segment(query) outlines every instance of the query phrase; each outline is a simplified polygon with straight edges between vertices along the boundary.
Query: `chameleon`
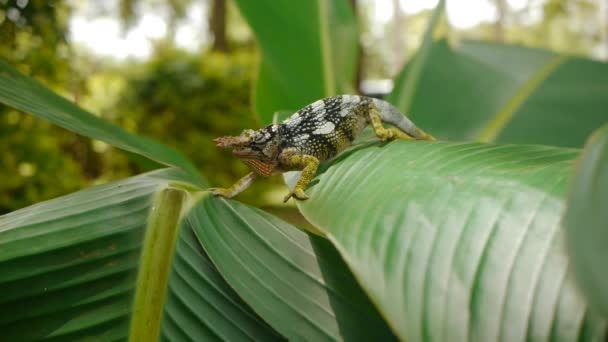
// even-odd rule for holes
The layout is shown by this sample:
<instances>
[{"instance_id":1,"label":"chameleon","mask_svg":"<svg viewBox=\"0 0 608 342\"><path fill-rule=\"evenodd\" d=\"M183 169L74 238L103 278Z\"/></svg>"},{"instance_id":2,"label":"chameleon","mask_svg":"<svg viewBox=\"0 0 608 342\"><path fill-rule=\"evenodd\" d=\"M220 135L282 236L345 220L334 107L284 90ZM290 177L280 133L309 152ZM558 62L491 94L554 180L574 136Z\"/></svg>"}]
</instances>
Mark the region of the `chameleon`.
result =
<instances>
[{"instance_id":1,"label":"chameleon","mask_svg":"<svg viewBox=\"0 0 608 342\"><path fill-rule=\"evenodd\" d=\"M295 186L284 198L285 203L292 197L298 200L305 200L309 198L304 191L313 178L320 164L333 158L350 145L366 126L371 125L376 136L383 141L396 139L413 140L435 140L435 138L420 129L394 106L384 100L358 95L339 95L319 100L299 110L281 123L274 123L258 130L246 129L238 136L226 136L213 139L217 147L231 149L233 154L247 165L252 171L228 188L213 188L207 189L214 195L232 198L249 187L256 177L261 176L267 177L289 171L300 170L301 174ZM384 128L383 123L391 124L396 127Z\"/></svg>"}]
</instances>

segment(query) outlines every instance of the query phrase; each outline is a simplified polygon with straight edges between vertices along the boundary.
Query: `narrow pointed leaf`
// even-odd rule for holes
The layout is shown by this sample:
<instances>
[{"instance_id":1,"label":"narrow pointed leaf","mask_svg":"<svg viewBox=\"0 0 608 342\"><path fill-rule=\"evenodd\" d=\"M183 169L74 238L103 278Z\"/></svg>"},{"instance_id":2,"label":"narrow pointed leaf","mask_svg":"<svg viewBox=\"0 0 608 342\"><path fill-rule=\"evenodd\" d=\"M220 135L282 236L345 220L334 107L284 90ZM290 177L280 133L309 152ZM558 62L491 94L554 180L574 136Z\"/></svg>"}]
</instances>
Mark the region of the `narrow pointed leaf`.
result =
<instances>
[{"instance_id":1,"label":"narrow pointed leaf","mask_svg":"<svg viewBox=\"0 0 608 342\"><path fill-rule=\"evenodd\" d=\"M600 129L590 138L578 164L576 173L571 183L567 210L564 221L570 255L578 282L595 308L608 318L608 276L605 271L608 260L608 211L606 206L608 202L608 125Z\"/></svg>"},{"instance_id":2,"label":"narrow pointed leaf","mask_svg":"<svg viewBox=\"0 0 608 342\"><path fill-rule=\"evenodd\" d=\"M179 167L185 170L199 185L203 185L203 181L197 169L179 152L156 141L132 134L92 114L85 111L66 99L54 93L33 79L20 73L4 61L0 60L0 102L6 105L47 120L62 127L78 134L103 141L118 148L141 155L165 165Z\"/></svg>"},{"instance_id":3,"label":"narrow pointed leaf","mask_svg":"<svg viewBox=\"0 0 608 342\"><path fill-rule=\"evenodd\" d=\"M401 339L410 340L490 341L499 340L599 340L604 338L606 323L590 310L575 283L564 246L564 238L559 228L565 193L573 160L578 155L578 150L531 146L410 142L396 141L391 143L359 146L340 158L317 178L319 182L307 191L311 199L299 203L300 210L310 222L327 233L358 279Z\"/></svg>"},{"instance_id":4,"label":"narrow pointed leaf","mask_svg":"<svg viewBox=\"0 0 608 342\"><path fill-rule=\"evenodd\" d=\"M357 47L357 29L354 15L347 0L280 1L266 0L255 1L237 0L236 4L254 32L261 50L259 73L255 87L255 110L264 124L270 124L274 113L278 111L292 112L320 98L346 92L352 92L355 72Z\"/></svg>"},{"instance_id":5,"label":"narrow pointed leaf","mask_svg":"<svg viewBox=\"0 0 608 342\"><path fill-rule=\"evenodd\" d=\"M273 216L239 203L207 196L194 206L187 219L213 262L228 282L251 307L274 328L290 340L358 340L365 341L394 339L389 329L356 282L333 247L326 240L308 235Z\"/></svg>"}]
</instances>

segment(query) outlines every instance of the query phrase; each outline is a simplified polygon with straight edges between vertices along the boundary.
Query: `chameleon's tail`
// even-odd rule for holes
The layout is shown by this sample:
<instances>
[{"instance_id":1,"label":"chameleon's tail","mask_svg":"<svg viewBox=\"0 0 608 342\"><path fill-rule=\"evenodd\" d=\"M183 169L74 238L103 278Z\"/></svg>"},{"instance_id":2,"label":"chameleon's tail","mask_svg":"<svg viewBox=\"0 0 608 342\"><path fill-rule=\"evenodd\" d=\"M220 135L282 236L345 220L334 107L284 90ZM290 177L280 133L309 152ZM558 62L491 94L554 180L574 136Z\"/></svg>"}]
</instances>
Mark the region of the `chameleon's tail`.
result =
<instances>
[{"instance_id":1,"label":"chameleon's tail","mask_svg":"<svg viewBox=\"0 0 608 342\"><path fill-rule=\"evenodd\" d=\"M382 121L389 123L397 127L404 132L418 140L435 140L435 138L415 126L415 124L396 108L391 104L382 100L373 98L373 102L379 112L380 117Z\"/></svg>"}]
</instances>

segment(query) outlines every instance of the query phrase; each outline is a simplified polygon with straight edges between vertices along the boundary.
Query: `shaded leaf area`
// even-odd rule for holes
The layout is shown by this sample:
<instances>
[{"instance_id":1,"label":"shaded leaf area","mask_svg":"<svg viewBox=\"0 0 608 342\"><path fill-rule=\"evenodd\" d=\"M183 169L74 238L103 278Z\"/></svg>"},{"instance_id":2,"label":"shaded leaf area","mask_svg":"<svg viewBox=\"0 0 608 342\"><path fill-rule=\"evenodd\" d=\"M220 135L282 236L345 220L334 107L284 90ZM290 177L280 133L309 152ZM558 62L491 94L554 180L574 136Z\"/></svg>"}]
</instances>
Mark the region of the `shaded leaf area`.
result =
<instances>
[{"instance_id":1,"label":"shaded leaf area","mask_svg":"<svg viewBox=\"0 0 608 342\"><path fill-rule=\"evenodd\" d=\"M336 251L328 242L320 238L309 236L277 218L261 211L236 202L206 196L193 207L187 218L211 259L231 286L261 317L285 337L291 340L395 340L394 336L348 270Z\"/></svg>"},{"instance_id":2,"label":"shaded leaf area","mask_svg":"<svg viewBox=\"0 0 608 342\"><path fill-rule=\"evenodd\" d=\"M441 140L474 141L481 140L508 143L533 143L569 147L580 147L593 130L608 121L608 96L608 64L572 57L561 56L547 51L514 46L468 41L457 47L451 47L444 39L433 44L420 79L417 83L416 95L408 114L418 125ZM398 82L395 91L389 98L395 103L400 103L400 97L407 95ZM399 78L406 80L413 67L407 66Z\"/></svg>"},{"instance_id":3,"label":"shaded leaf area","mask_svg":"<svg viewBox=\"0 0 608 342\"><path fill-rule=\"evenodd\" d=\"M0 326L3 341L54 339L60 341L90 338L109 340L126 338L136 270L151 201L154 196L166 183L160 180L162 175L174 171L162 171L92 188L19 210L0 217L0 316Z\"/></svg>"},{"instance_id":4,"label":"shaded leaf area","mask_svg":"<svg viewBox=\"0 0 608 342\"><path fill-rule=\"evenodd\" d=\"M564 222L570 255L578 282L590 301L604 316L608 316L608 277L605 271L608 258L608 249L606 248L608 240L608 212L606 206L608 202L608 125L600 129L590 138L578 164L577 170L570 186L570 194L568 200L568 207L565 215Z\"/></svg>"},{"instance_id":5,"label":"shaded leaf area","mask_svg":"<svg viewBox=\"0 0 608 342\"><path fill-rule=\"evenodd\" d=\"M161 341L238 341L251 340L262 341L281 340L282 338L249 308L219 274L203 250L193 231L190 221L183 221L176 248L173 264L173 269L170 279L161 330Z\"/></svg>"},{"instance_id":6,"label":"shaded leaf area","mask_svg":"<svg viewBox=\"0 0 608 342\"><path fill-rule=\"evenodd\" d=\"M206 184L195 167L179 152L169 147L155 141L129 133L123 129L85 111L66 99L54 93L33 79L20 73L7 63L0 59L0 103L42 118L78 134L103 141L118 148L141 155L159 163L171 166L180 167L191 175L193 181L202 186Z\"/></svg>"},{"instance_id":7,"label":"shaded leaf area","mask_svg":"<svg viewBox=\"0 0 608 342\"><path fill-rule=\"evenodd\" d=\"M278 111L293 112L318 99L339 93L352 92L356 61L357 37L356 21L349 4L346 0L330 1L305 1L297 2L264 0L258 1L236 0L236 4L256 35L262 54L255 90L255 109L263 124L270 124L274 113ZM269 19L274 24L268 25Z\"/></svg>"},{"instance_id":8,"label":"shaded leaf area","mask_svg":"<svg viewBox=\"0 0 608 342\"><path fill-rule=\"evenodd\" d=\"M505 145L410 142L396 141L386 144L373 144L356 148L339 159L317 178L318 183L307 191L311 199L298 203L302 213L314 225L326 232L389 323L403 340L481 340L601 340L605 333L605 323L590 311L575 284L559 226L570 169L579 150L529 145Z\"/></svg>"},{"instance_id":9,"label":"shaded leaf area","mask_svg":"<svg viewBox=\"0 0 608 342\"><path fill-rule=\"evenodd\" d=\"M168 187L181 186L190 176L175 170L161 170L114 183L95 187L20 210L0 217L0 327L3 341L65 340L125 340L128 335L140 255L153 200L159 192ZM165 305L165 315L161 325L163 338L173 340L196 339L204 336L213 339L246 337L258 340L276 339L278 335L257 317L226 283L203 253L189 225L180 230Z\"/></svg>"}]
</instances>

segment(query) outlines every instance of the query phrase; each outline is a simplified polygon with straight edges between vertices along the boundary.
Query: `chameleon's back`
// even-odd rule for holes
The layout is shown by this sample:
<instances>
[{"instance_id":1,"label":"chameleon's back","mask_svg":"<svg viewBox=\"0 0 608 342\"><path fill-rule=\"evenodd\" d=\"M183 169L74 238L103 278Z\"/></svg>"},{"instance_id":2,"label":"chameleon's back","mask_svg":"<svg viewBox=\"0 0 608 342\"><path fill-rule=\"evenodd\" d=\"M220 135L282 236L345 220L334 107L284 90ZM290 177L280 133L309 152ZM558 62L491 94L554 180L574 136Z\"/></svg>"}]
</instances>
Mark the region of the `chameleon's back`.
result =
<instances>
[{"instance_id":1,"label":"chameleon's back","mask_svg":"<svg viewBox=\"0 0 608 342\"><path fill-rule=\"evenodd\" d=\"M279 125L279 133L281 137L280 149L295 148L302 154L312 155L322 161L332 158L351 144L354 139L369 122L367 114L371 104L371 99L355 95L341 95L317 101L303 108Z\"/></svg>"},{"instance_id":2,"label":"chameleon's back","mask_svg":"<svg viewBox=\"0 0 608 342\"><path fill-rule=\"evenodd\" d=\"M320 163L335 156L344 149L349 146L366 125L371 124L376 136L383 141L396 139L413 140L435 140L432 136L417 128L410 120L391 104L382 100L354 95L341 95L317 101L300 110L279 125L273 124L256 131L246 130L238 137L222 137L214 140L220 147L231 148L234 154L250 166L252 171L229 188L212 188L212 193L230 198L247 188L257 175L269 176L274 174L292 170L302 170L297 183L284 199L286 201L293 197L303 201L308 198L304 190L313 179ZM382 123L394 125L395 127L385 128Z\"/></svg>"}]
</instances>

